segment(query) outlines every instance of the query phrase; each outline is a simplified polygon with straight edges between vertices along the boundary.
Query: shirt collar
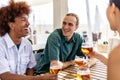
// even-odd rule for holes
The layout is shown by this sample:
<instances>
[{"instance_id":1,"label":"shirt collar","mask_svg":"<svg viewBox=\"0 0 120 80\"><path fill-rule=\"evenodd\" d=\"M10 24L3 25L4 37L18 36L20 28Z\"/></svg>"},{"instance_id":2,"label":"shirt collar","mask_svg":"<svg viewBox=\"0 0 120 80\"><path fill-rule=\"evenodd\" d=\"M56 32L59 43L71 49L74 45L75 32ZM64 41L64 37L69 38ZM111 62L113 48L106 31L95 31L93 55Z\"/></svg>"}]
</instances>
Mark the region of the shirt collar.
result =
<instances>
[{"instance_id":1,"label":"shirt collar","mask_svg":"<svg viewBox=\"0 0 120 80\"><path fill-rule=\"evenodd\" d=\"M13 42L8 33L6 33L4 37L6 43L9 49L10 48L12 47L15 46L14 42Z\"/></svg>"},{"instance_id":2,"label":"shirt collar","mask_svg":"<svg viewBox=\"0 0 120 80\"><path fill-rule=\"evenodd\" d=\"M75 44L75 40L74 35L76 34L73 34L72 38L68 41L67 40L65 36L64 37L62 33L62 41L64 42L69 42L67 43L72 42L74 42Z\"/></svg>"},{"instance_id":3,"label":"shirt collar","mask_svg":"<svg viewBox=\"0 0 120 80\"><path fill-rule=\"evenodd\" d=\"M6 43L9 49L10 48L14 46L16 46L16 45L12 40L8 33L6 33L4 37ZM22 47L26 45L25 44L22 38L21 43Z\"/></svg>"}]
</instances>

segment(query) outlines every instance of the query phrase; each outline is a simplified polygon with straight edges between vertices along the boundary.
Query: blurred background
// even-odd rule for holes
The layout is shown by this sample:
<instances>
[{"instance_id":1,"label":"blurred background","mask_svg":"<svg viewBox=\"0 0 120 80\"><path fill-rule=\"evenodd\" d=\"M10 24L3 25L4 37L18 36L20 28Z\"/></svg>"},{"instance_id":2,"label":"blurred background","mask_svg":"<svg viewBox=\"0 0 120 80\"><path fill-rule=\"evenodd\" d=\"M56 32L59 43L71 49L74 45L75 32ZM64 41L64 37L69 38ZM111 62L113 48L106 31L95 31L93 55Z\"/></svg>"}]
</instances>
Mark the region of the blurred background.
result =
<instances>
[{"instance_id":1,"label":"blurred background","mask_svg":"<svg viewBox=\"0 0 120 80\"><path fill-rule=\"evenodd\" d=\"M40 44L44 45L46 42L47 38L49 35L54 29L61 28L62 21L65 14L71 12L75 13L79 16L80 20L80 22L79 29L75 32L77 32L86 37L87 37L87 39L94 42L94 43L98 42L98 41L103 43L104 42L109 42L110 39L114 37L118 37L118 33L110 30L109 24L106 17L106 11L109 1L110 0L14 0L17 1L26 1L31 7L31 14L29 15L29 19L30 23L31 33L28 37L32 40L34 45ZM8 4L9 0L0 0L0 7L6 6Z\"/></svg>"}]
</instances>

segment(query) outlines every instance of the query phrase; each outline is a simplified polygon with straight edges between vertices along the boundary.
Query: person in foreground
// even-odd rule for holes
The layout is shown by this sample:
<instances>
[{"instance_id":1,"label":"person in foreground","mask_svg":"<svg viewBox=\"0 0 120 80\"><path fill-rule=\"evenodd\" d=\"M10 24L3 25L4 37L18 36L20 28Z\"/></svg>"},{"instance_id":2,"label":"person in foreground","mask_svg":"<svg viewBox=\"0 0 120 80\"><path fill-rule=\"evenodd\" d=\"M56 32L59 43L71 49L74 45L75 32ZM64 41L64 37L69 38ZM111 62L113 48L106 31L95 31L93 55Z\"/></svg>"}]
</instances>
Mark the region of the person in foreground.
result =
<instances>
[{"instance_id":1,"label":"person in foreground","mask_svg":"<svg viewBox=\"0 0 120 80\"><path fill-rule=\"evenodd\" d=\"M45 49L42 56L41 57L41 58L38 63L38 64L35 68L35 73L38 74L44 74L49 72L50 67L50 63L54 64L58 64L57 62L59 59L61 66L62 64L62 69L67 68L69 66L74 64L75 55L84 56L82 52L81 51L81 45L83 41L82 37L80 36L81 35L75 32L77 29L79 25L79 19L77 15L73 13L68 13L64 18L63 22L62 23L62 28L54 30L50 35L48 38Z\"/></svg>"},{"instance_id":2,"label":"person in foreground","mask_svg":"<svg viewBox=\"0 0 120 80\"><path fill-rule=\"evenodd\" d=\"M54 80L56 79L56 75L53 75L47 74L43 76L33 76L33 68L36 64L36 62L33 55L32 51L32 47L30 42L26 39L24 38L28 33L28 28L29 24L28 20L28 16L30 12L30 8L28 4L24 2L16 2L16 3L12 0L11 0L8 6L2 7L0 9L0 37L1 35L0 42L0 80ZM25 76L26 75L28 76Z\"/></svg>"},{"instance_id":3,"label":"person in foreground","mask_svg":"<svg viewBox=\"0 0 120 80\"><path fill-rule=\"evenodd\" d=\"M119 76L120 72L120 60L119 62L120 58L120 45L119 43L117 47L116 47L110 52L108 60L108 80L120 80L120 74ZM120 0L110 0L110 4L107 9L107 15L110 25L111 30L116 31L118 31L119 35L120 33Z\"/></svg>"},{"instance_id":4,"label":"person in foreground","mask_svg":"<svg viewBox=\"0 0 120 80\"><path fill-rule=\"evenodd\" d=\"M107 72L108 70L107 75L107 80L120 80L120 74L119 76L120 72L120 44L119 44L114 48L113 48L109 54L109 55L108 59L101 55L94 52L95 53L90 53L93 54L89 56L95 57L102 61L103 62L108 66L108 68ZM109 5L106 12L107 13L107 17L110 25L111 30L116 31L118 31L119 35L120 33L120 0L109 0Z\"/></svg>"}]
</instances>

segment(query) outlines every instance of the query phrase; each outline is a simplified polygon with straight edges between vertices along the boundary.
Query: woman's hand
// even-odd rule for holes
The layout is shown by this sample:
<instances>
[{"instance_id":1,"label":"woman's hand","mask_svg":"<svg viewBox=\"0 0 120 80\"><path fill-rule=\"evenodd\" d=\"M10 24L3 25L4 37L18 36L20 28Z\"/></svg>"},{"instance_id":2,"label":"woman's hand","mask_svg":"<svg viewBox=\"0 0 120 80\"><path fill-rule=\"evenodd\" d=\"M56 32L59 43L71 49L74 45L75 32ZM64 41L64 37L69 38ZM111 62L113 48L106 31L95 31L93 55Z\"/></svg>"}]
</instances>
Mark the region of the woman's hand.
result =
<instances>
[{"instance_id":1,"label":"woman's hand","mask_svg":"<svg viewBox=\"0 0 120 80\"><path fill-rule=\"evenodd\" d=\"M92 58L96 58L96 56L98 53L94 51L90 52L87 56L88 56Z\"/></svg>"}]
</instances>

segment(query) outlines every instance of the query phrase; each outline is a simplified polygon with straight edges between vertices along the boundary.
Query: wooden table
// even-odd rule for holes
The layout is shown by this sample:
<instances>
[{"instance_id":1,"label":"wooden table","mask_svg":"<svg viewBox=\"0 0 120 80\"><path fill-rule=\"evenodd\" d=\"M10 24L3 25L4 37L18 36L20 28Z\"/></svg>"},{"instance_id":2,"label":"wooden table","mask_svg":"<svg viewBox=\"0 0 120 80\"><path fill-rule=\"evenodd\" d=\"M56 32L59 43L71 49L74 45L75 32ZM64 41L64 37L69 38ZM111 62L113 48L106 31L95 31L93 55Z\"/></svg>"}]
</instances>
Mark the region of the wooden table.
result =
<instances>
[{"instance_id":1,"label":"wooden table","mask_svg":"<svg viewBox=\"0 0 120 80\"><path fill-rule=\"evenodd\" d=\"M91 75L90 73L92 80L107 80L107 69L106 65L105 65L101 62L98 60L97 60L95 65L93 65L90 69ZM61 71L58 75L58 80L77 80L76 77L76 75L78 67L76 66L71 66Z\"/></svg>"}]
</instances>

